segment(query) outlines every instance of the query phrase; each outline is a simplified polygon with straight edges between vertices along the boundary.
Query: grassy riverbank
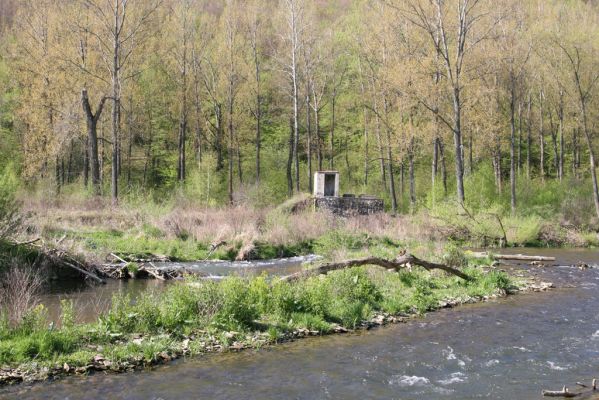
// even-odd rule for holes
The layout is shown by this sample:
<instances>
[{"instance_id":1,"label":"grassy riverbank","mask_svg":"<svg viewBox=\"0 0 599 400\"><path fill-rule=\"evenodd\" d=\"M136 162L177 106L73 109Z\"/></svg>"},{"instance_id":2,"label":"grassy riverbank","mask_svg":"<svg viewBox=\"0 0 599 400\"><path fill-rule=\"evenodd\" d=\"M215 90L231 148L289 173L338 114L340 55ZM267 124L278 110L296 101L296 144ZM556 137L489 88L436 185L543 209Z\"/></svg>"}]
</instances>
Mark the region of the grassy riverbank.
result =
<instances>
[{"instance_id":1,"label":"grassy riverbank","mask_svg":"<svg viewBox=\"0 0 599 400\"><path fill-rule=\"evenodd\" d=\"M70 197L48 202L34 197L24 201L23 208L28 216L24 238L42 237L49 245L55 244L85 256L88 260L103 260L111 253L146 258L149 254L162 255L175 260L228 259L264 259L316 253L332 259L342 259L346 253L391 242L415 253L435 253L449 242L465 246L561 246L584 247L599 245L599 236L589 228L558 217L546 218L536 215L518 215L513 217L493 208L483 209L465 209L450 203L439 204L431 209L423 209L416 213L397 216L386 214L339 219L327 214L294 209L302 197L293 199L277 207L253 208L248 206L208 208L198 206L185 199L160 205L134 198L114 208L106 200Z\"/></svg>"},{"instance_id":2,"label":"grassy riverbank","mask_svg":"<svg viewBox=\"0 0 599 400\"><path fill-rule=\"evenodd\" d=\"M0 318L0 383L45 378L52 375L97 370L121 371L162 362L184 355L231 349L256 348L279 341L308 335L334 333L371 325L397 321L397 317L404 317L466 302L480 301L487 296L503 295L517 284L503 272L492 270L488 271L462 258L465 272L474 279L470 282L442 273L430 273L418 268L392 273L373 267L354 268L290 283L277 280L269 281L264 277L251 278L229 277L218 283L191 279L171 285L161 293L146 293L133 302L127 297L117 296L113 300L111 309L92 324L79 324L72 303L63 302L60 324L49 324L46 311L41 305L29 311L17 324L10 324L6 316ZM447 257L456 257L454 251Z\"/></svg>"}]
</instances>

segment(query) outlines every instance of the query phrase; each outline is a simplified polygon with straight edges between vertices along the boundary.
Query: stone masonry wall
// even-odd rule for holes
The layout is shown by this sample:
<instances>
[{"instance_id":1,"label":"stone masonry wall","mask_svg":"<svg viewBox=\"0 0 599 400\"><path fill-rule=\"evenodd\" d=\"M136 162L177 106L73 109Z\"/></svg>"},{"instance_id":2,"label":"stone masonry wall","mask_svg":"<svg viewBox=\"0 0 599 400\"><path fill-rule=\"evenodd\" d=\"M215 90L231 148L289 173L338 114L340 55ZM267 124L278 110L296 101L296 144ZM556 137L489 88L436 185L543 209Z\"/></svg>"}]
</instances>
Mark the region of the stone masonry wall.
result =
<instances>
[{"instance_id":1,"label":"stone masonry wall","mask_svg":"<svg viewBox=\"0 0 599 400\"><path fill-rule=\"evenodd\" d=\"M324 197L318 196L313 198L315 209L327 210L336 215L344 216L363 215L368 215L383 212L384 208L383 200L376 198L348 197Z\"/></svg>"}]
</instances>

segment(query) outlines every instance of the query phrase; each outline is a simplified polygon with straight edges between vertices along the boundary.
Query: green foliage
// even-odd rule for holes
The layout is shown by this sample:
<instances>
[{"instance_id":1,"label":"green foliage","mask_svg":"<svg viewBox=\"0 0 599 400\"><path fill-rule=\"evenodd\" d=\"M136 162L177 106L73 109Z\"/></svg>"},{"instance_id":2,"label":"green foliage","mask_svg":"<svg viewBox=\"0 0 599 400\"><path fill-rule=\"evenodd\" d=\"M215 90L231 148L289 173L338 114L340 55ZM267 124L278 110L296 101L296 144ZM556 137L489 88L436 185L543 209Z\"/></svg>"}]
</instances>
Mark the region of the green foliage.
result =
<instances>
[{"instance_id":1,"label":"green foliage","mask_svg":"<svg viewBox=\"0 0 599 400\"><path fill-rule=\"evenodd\" d=\"M447 265L458 268L464 267L468 265L468 260L463 250L458 246L450 242L445 248L445 252L443 256L443 260Z\"/></svg>"},{"instance_id":2,"label":"green foliage","mask_svg":"<svg viewBox=\"0 0 599 400\"><path fill-rule=\"evenodd\" d=\"M0 241L10 235L14 234L21 222L21 217L19 213L19 203L16 198L16 193L19 185L17 176L13 168L12 164L8 164L4 169L0 175Z\"/></svg>"},{"instance_id":3,"label":"green foliage","mask_svg":"<svg viewBox=\"0 0 599 400\"><path fill-rule=\"evenodd\" d=\"M61 309L61 319L62 327L66 329L72 329L74 326L76 321L76 317L74 305L73 301L69 299L61 299L60 303Z\"/></svg>"},{"instance_id":4,"label":"green foliage","mask_svg":"<svg viewBox=\"0 0 599 400\"><path fill-rule=\"evenodd\" d=\"M395 314L409 312L423 313L435 309L443 299L466 299L470 296L485 296L510 287L512 283L505 273L497 271L485 272L474 266L463 270L474 279L470 282L440 274L432 274L421 269L391 273L378 268L359 267L343 270L290 283L275 279L271 281L265 276L246 279L233 276L217 282L190 278L183 282L172 283L160 293L146 292L133 301L128 296L115 295L110 309L94 324L82 325L76 323L72 302L62 301L61 327L49 325L46 311L42 306L32 309L18 326L10 327L6 319L0 318L0 364L22 363L35 359L39 362L66 362L70 365L83 365L95 354L85 349L87 343L105 346L104 355L115 362L138 356L152 361L159 352L178 347L183 334L190 334L199 330L208 331L225 347L231 344L238 336L255 329L264 331L271 341L277 341L285 331L301 328L327 333L335 322L352 329L370 318L375 311L383 311ZM144 334L144 341L131 341L131 336Z\"/></svg>"}]
</instances>

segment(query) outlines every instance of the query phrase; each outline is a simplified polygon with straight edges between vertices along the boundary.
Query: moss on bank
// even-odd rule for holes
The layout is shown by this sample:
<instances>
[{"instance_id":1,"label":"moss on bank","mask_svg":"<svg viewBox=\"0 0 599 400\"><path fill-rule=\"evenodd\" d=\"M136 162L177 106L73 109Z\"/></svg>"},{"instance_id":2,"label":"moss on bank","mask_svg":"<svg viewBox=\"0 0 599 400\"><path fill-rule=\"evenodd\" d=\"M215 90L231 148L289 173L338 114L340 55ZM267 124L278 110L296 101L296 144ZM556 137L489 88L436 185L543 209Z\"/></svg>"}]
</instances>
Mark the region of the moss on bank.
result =
<instances>
[{"instance_id":1,"label":"moss on bank","mask_svg":"<svg viewBox=\"0 0 599 400\"><path fill-rule=\"evenodd\" d=\"M60 324L50 324L43 306L32 309L18 326L9 326L6 318L0 318L0 364L6 369L4 375L0 372L0 383L30 379L38 379L60 373L82 372L95 369L110 369L121 370L168 360L177 356L231 348L258 347L305 332L309 334L323 334L358 328L374 321L394 321L390 316L404 316L424 313L441 307L479 300L486 296L504 294L514 283L505 273L493 270L486 272L480 267L470 266L464 269L473 279L470 283L444 274L430 273L417 269L395 273L372 267L353 268L290 283L277 280L269 281L266 276L251 278L229 277L220 282L190 279L172 285L160 293L145 293L134 302L127 296L114 296L111 309L92 324L77 324L72 304L64 302L62 306L62 320Z\"/></svg>"}]
</instances>

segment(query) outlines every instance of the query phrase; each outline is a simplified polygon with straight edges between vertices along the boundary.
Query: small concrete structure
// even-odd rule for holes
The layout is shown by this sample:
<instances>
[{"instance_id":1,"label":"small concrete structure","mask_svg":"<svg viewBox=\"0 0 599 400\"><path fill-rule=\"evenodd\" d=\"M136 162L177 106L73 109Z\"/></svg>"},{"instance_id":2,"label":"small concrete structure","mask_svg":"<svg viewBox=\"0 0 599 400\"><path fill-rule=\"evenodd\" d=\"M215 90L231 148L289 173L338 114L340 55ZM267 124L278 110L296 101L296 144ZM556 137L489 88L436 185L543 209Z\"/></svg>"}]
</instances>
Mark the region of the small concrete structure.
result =
<instances>
[{"instance_id":1,"label":"small concrete structure","mask_svg":"<svg viewBox=\"0 0 599 400\"><path fill-rule=\"evenodd\" d=\"M314 175L314 197L339 197L339 171L317 171Z\"/></svg>"},{"instance_id":2,"label":"small concrete structure","mask_svg":"<svg viewBox=\"0 0 599 400\"><path fill-rule=\"evenodd\" d=\"M344 194L341 198L339 195L339 171L317 171L314 176L314 181L313 204L315 209L327 210L333 214L346 217L356 215L368 215L378 213L384 211L384 205L382 200L373 196L361 195L357 197L352 194Z\"/></svg>"}]
</instances>

